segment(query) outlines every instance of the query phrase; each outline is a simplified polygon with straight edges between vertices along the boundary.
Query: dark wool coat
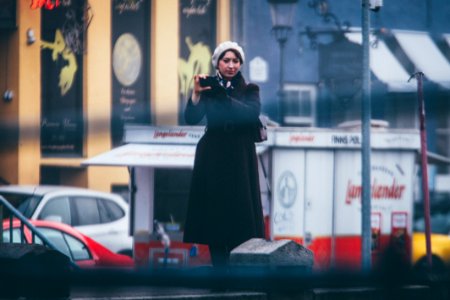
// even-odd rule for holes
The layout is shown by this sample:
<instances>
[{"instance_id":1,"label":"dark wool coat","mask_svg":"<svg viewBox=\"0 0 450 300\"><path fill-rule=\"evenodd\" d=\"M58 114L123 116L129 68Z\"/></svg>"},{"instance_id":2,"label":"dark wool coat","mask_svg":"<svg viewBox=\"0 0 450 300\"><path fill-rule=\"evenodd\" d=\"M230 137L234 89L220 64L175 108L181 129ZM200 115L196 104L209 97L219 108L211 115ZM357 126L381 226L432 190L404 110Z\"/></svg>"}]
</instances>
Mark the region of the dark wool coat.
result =
<instances>
[{"instance_id":1,"label":"dark wool coat","mask_svg":"<svg viewBox=\"0 0 450 300\"><path fill-rule=\"evenodd\" d=\"M258 173L258 164L254 141L255 129L260 110L259 87L253 84L246 84L244 79L239 72L232 81L233 89L226 90L220 86L214 88L210 91L202 92L199 103L195 106L190 99L185 110L185 119L188 124L197 124L205 115L207 120L206 132L197 145L184 234L184 242L196 243L220 246L225 246L231 249L253 237L264 238L263 218Z\"/></svg>"}]
</instances>

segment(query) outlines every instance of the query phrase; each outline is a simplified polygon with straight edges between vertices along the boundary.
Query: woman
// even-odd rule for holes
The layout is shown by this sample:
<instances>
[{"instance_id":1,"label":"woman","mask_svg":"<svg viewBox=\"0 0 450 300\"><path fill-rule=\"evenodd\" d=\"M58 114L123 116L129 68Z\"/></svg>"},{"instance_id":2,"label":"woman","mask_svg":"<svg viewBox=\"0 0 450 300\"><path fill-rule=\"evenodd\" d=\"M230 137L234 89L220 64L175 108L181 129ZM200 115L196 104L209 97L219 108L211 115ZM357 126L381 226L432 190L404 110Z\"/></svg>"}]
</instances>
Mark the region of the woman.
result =
<instances>
[{"instance_id":1,"label":"woman","mask_svg":"<svg viewBox=\"0 0 450 300\"><path fill-rule=\"evenodd\" d=\"M213 53L212 62L217 74L208 86L201 86L200 81L206 78L206 75L194 75L194 88L185 110L185 119L188 124L198 124L206 115L207 124L205 132L197 146L184 235L184 242L205 244L209 245L213 266L226 266L232 249L251 238L264 238L264 228L259 183L257 158L254 141L255 131L260 109L259 86L252 84L247 84L239 71L245 59L243 50L237 43L228 41L219 45Z\"/></svg>"}]
</instances>

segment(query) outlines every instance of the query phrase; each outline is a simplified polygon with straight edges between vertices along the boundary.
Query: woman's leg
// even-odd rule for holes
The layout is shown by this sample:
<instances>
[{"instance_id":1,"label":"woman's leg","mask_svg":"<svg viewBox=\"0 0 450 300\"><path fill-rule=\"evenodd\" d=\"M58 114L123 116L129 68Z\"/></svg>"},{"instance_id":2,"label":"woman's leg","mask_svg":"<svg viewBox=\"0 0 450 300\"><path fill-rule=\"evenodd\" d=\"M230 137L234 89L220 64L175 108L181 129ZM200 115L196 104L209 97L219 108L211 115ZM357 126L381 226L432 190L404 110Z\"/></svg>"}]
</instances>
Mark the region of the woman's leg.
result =
<instances>
[{"instance_id":1,"label":"woman's leg","mask_svg":"<svg viewBox=\"0 0 450 300\"><path fill-rule=\"evenodd\" d=\"M211 260L214 267L227 267L228 265L230 253L227 246L220 245L222 246L214 245L209 245L209 249L211 257Z\"/></svg>"}]
</instances>

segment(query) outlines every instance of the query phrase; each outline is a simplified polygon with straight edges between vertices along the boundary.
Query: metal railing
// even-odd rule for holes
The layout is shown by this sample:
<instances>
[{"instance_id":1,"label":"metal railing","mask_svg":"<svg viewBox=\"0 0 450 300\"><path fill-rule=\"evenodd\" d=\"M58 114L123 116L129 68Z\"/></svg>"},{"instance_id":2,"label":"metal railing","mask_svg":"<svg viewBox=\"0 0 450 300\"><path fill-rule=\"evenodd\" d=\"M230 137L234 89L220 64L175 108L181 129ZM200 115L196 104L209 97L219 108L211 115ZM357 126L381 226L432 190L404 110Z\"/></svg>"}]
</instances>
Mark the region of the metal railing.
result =
<instances>
[{"instance_id":1,"label":"metal railing","mask_svg":"<svg viewBox=\"0 0 450 300\"><path fill-rule=\"evenodd\" d=\"M40 239L44 245L53 250L61 252L54 244L31 223L28 219L24 217L22 213L9 203L4 197L0 195L0 218L2 222L0 226L0 243L4 243L3 236L4 229L3 224L4 224L3 215L3 208L5 208L10 212L9 219L9 243L14 243L14 234L13 236L14 226L13 219L15 218L19 220L20 224L20 243L28 243L25 237L24 231L26 226L31 233L31 243L35 243L36 237ZM78 269L79 267L73 261L71 257L69 257L72 267Z\"/></svg>"}]
</instances>

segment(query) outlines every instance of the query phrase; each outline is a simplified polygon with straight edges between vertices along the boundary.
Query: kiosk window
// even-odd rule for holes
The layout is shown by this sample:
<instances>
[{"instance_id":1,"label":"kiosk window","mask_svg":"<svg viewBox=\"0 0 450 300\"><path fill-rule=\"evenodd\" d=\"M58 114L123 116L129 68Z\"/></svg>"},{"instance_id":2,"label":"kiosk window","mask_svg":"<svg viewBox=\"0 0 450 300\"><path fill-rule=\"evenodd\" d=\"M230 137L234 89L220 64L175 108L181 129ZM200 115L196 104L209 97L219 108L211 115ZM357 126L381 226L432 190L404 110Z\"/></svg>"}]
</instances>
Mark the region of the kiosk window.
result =
<instances>
[{"instance_id":1,"label":"kiosk window","mask_svg":"<svg viewBox=\"0 0 450 300\"><path fill-rule=\"evenodd\" d=\"M167 229L176 229L178 224L180 230L182 230L182 226L184 226L190 185L192 174L192 170L188 169L156 169L155 172L155 219L166 224L166 230ZM175 226L167 226L169 223Z\"/></svg>"}]
</instances>

